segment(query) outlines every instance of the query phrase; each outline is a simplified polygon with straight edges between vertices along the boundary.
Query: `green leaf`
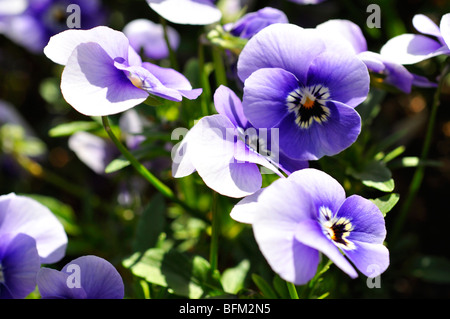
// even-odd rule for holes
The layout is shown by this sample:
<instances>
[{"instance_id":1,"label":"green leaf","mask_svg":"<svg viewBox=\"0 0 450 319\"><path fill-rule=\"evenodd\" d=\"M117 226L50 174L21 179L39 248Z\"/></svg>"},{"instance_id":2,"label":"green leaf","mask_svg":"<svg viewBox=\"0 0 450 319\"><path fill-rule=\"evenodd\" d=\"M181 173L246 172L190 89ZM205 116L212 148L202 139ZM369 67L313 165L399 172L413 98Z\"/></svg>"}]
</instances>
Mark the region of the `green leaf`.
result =
<instances>
[{"instance_id":1,"label":"green leaf","mask_svg":"<svg viewBox=\"0 0 450 319\"><path fill-rule=\"evenodd\" d=\"M360 180L365 185L379 190L385 192L393 192L395 185L394 181L391 177L391 171L386 167L384 163L379 161L373 160L367 163L361 170L357 171L351 168L348 168L347 171L350 175Z\"/></svg>"},{"instance_id":2,"label":"green leaf","mask_svg":"<svg viewBox=\"0 0 450 319\"><path fill-rule=\"evenodd\" d=\"M52 197L34 194L22 194L25 196L33 199L37 201L48 208L57 218L62 224L67 234L76 235L80 233L80 230L76 222L75 218L75 214L72 207Z\"/></svg>"},{"instance_id":3,"label":"green leaf","mask_svg":"<svg viewBox=\"0 0 450 319\"><path fill-rule=\"evenodd\" d=\"M203 258L199 256L192 257L174 250L165 251L158 248L153 248L148 250L144 253L135 253L129 258L123 261L123 266L130 269L135 276L141 277L149 282L172 289L175 295L188 297L192 299L197 299L222 294L223 292L217 273L212 273L209 263Z\"/></svg>"},{"instance_id":4,"label":"green leaf","mask_svg":"<svg viewBox=\"0 0 450 319\"><path fill-rule=\"evenodd\" d=\"M236 267L227 269L223 272L221 280L225 292L233 294L237 294L239 290L243 288L245 279L250 268L250 262L247 260L242 260Z\"/></svg>"},{"instance_id":5,"label":"green leaf","mask_svg":"<svg viewBox=\"0 0 450 319\"><path fill-rule=\"evenodd\" d=\"M154 247L156 244L160 235L164 229L165 221L166 204L165 203L164 198L161 194L157 193L152 199L149 203L144 209L141 216L139 216L139 220L137 224L136 233L133 243L134 251L143 252L150 248Z\"/></svg>"},{"instance_id":6,"label":"green leaf","mask_svg":"<svg viewBox=\"0 0 450 319\"><path fill-rule=\"evenodd\" d=\"M279 275L275 275L273 281L273 286L279 296L283 299L289 299L291 298L289 292L288 287L287 289L286 281L282 279Z\"/></svg>"},{"instance_id":7,"label":"green leaf","mask_svg":"<svg viewBox=\"0 0 450 319\"><path fill-rule=\"evenodd\" d=\"M66 123L58 125L49 130L49 136L54 137L58 137L69 136L79 131L88 131L97 129L101 128L101 124L100 126L99 123L92 121L73 121L75 122Z\"/></svg>"},{"instance_id":8,"label":"green leaf","mask_svg":"<svg viewBox=\"0 0 450 319\"><path fill-rule=\"evenodd\" d=\"M444 257L432 256L419 256L413 263L412 269L411 271L414 276L428 282L435 283L446 284L450 284L450 260Z\"/></svg>"},{"instance_id":9,"label":"green leaf","mask_svg":"<svg viewBox=\"0 0 450 319\"><path fill-rule=\"evenodd\" d=\"M379 208L385 218L386 215L397 203L399 201L400 195L396 193L390 193L392 194L385 195L381 197L374 199L369 199Z\"/></svg>"},{"instance_id":10,"label":"green leaf","mask_svg":"<svg viewBox=\"0 0 450 319\"><path fill-rule=\"evenodd\" d=\"M252 274L252 279L253 281L259 289L264 297L268 299L277 299L278 297L276 293L267 281L260 276L256 274Z\"/></svg>"},{"instance_id":11,"label":"green leaf","mask_svg":"<svg viewBox=\"0 0 450 319\"><path fill-rule=\"evenodd\" d=\"M119 158L113 160L106 166L105 171L107 174L116 172L124 168L129 166L131 163L127 160L123 158L119 157Z\"/></svg>"}]
</instances>

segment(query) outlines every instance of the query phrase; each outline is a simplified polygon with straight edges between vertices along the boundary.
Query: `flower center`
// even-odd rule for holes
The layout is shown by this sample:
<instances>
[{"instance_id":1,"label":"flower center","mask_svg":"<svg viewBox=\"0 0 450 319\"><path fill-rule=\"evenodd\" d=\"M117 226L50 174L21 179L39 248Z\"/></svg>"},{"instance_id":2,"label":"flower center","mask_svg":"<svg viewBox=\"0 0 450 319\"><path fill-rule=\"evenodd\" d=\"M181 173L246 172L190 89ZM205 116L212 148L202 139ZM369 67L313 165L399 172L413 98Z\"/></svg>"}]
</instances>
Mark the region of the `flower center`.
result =
<instances>
[{"instance_id":1,"label":"flower center","mask_svg":"<svg viewBox=\"0 0 450 319\"><path fill-rule=\"evenodd\" d=\"M144 81L137 75L130 72L128 72L127 76L128 78L134 86L140 89L144 89Z\"/></svg>"},{"instance_id":2,"label":"flower center","mask_svg":"<svg viewBox=\"0 0 450 319\"><path fill-rule=\"evenodd\" d=\"M329 238L340 248L346 250L351 250L355 249L355 244L347 239L353 229L353 226L350 220L344 217L338 217L334 216L329 208L323 206L319 208L319 219L323 229L324 234Z\"/></svg>"},{"instance_id":3,"label":"flower center","mask_svg":"<svg viewBox=\"0 0 450 319\"><path fill-rule=\"evenodd\" d=\"M328 88L320 85L315 85L307 87L301 87L289 93L286 99L286 104L288 108L289 112L294 112L296 116L296 120L295 121L298 126L303 129L308 129L312 124L315 121L320 124L324 123L329 119L330 111L325 105L330 96Z\"/></svg>"}]
</instances>

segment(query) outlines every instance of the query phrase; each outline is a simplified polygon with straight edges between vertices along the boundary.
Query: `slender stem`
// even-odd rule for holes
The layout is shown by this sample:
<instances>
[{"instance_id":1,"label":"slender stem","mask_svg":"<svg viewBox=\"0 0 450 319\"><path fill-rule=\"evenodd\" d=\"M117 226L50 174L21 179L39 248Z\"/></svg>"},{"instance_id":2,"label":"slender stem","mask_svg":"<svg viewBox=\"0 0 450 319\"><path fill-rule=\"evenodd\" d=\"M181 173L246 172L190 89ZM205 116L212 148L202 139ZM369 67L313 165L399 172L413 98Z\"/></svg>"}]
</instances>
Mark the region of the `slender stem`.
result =
<instances>
[{"instance_id":1,"label":"slender stem","mask_svg":"<svg viewBox=\"0 0 450 319\"><path fill-rule=\"evenodd\" d=\"M200 37L199 41L198 52L199 69L200 75L200 79L203 90L201 97L200 95L201 100L201 104L202 116L210 115L209 108L210 94L211 90L208 76L206 72L205 63L205 53L204 44L202 43L203 39Z\"/></svg>"},{"instance_id":2,"label":"slender stem","mask_svg":"<svg viewBox=\"0 0 450 319\"><path fill-rule=\"evenodd\" d=\"M170 61L171 63L171 67L176 70L178 70L178 65L176 56L174 51L170 43L170 39L169 39L167 22L164 18L160 17L160 22L163 27L164 38L168 48Z\"/></svg>"},{"instance_id":3,"label":"slender stem","mask_svg":"<svg viewBox=\"0 0 450 319\"><path fill-rule=\"evenodd\" d=\"M420 163L417 167L412 179L407 197L400 211L394 226L390 240L394 242L397 240L404 224L408 213L415 198L420 188L424 176L425 166ZM432 106L425 138L422 150L421 157L422 164L427 159L432 139L438 110L440 103L440 95L443 84L450 67L447 65L443 70L436 90L433 99L433 104Z\"/></svg>"},{"instance_id":4,"label":"slender stem","mask_svg":"<svg viewBox=\"0 0 450 319\"><path fill-rule=\"evenodd\" d=\"M286 283L291 299L299 299L299 296L296 287L293 283L286 281Z\"/></svg>"},{"instance_id":5,"label":"slender stem","mask_svg":"<svg viewBox=\"0 0 450 319\"><path fill-rule=\"evenodd\" d=\"M216 79L216 87L223 85L227 86L227 80L226 71L222 54L222 50L219 48L213 45L212 50L212 54L214 66L214 70Z\"/></svg>"},{"instance_id":6,"label":"slender stem","mask_svg":"<svg viewBox=\"0 0 450 319\"><path fill-rule=\"evenodd\" d=\"M212 271L217 270L218 260L218 246L220 231L220 217L218 211L218 194L215 192L213 192L212 205L212 220L211 233L210 256L210 266Z\"/></svg>"},{"instance_id":7,"label":"slender stem","mask_svg":"<svg viewBox=\"0 0 450 319\"><path fill-rule=\"evenodd\" d=\"M138 161L118 139L114 134L112 130L107 116L102 116L102 120L105 130L111 139L118 149L132 165L138 173L142 176L151 184L163 195L170 200L178 204L184 208L188 211L194 216L203 220L206 218L198 211L194 209L185 203L181 200L177 198L169 187L163 183L155 176L143 165Z\"/></svg>"}]
</instances>

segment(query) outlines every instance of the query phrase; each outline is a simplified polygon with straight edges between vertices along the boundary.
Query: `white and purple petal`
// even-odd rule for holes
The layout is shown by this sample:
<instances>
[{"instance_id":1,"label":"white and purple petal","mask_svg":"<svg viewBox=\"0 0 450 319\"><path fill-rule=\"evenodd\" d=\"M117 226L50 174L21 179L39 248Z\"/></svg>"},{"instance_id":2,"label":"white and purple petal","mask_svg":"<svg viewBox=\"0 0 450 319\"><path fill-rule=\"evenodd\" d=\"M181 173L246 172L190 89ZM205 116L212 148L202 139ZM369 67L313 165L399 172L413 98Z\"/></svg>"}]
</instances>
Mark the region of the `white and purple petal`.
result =
<instances>
[{"instance_id":1,"label":"white and purple petal","mask_svg":"<svg viewBox=\"0 0 450 319\"><path fill-rule=\"evenodd\" d=\"M48 44L44 49L44 54L52 61L59 64L66 65L76 47L83 43L93 42L98 43L109 57L113 59L120 57L126 60L128 59L129 41L123 33L104 26L100 26L87 30L77 30L73 29L64 31L51 37Z\"/></svg>"},{"instance_id":2,"label":"white and purple petal","mask_svg":"<svg viewBox=\"0 0 450 319\"><path fill-rule=\"evenodd\" d=\"M414 64L438 55L447 54L450 52L449 48L434 40L424 35L408 34L403 34L390 39L381 49L380 54L394 62L407 65L408 64Z\"/></svg>"},{"instance_id":3,"label":"white and purple petal","mask_svg":"<svg viewBox=\"0 0 450 319\"><path fill-rule=\"evenodd\" d=\"M42 263L48 264L57 262L64 256L68 240L67 236L62 225L49 209L33 199L11 193L11 194L0 196L0 235L7 234L15 235L22 233L34 238L40 258Z\"/></svg>"},{"instance_id":4,"label":"white and purple petal","mask_svg":"<svg viewBox=\"0 0 450 319\"><path fill-rule=\"evenodd\" d=\"M72 52L63 71L61 81L61 90L64 97L67 102L80 113L90 116L104 116L119 113L127 110L141 103L146 100L148 96L147 92L133 85L122 70L120 70L114 65L114 61L108 53L97 43L90 42L79 44Z\"/></svg>"},{"instance_id":5,"label":"white and purple petal","mask_svg":"<svg viewBox=\"0 0 450 319\"><path fill-rule=\"evenodd\" d=\"M221 19L222 15L221 11L209 0L147 0L147 2L152 9L162 17L170 22L178 24L199 25L208 25L217 22Z\"/></svg>"}]
</instances>

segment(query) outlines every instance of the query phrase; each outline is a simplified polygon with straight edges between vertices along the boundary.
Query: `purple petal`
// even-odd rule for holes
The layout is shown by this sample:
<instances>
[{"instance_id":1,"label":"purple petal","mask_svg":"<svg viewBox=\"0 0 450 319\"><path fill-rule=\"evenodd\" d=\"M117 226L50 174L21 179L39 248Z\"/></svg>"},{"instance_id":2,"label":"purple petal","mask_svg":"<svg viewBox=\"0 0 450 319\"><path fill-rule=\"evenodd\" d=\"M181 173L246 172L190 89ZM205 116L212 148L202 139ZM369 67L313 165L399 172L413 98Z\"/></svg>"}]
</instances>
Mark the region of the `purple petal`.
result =
<instances>
[{"instance_id":1,"label":"purple petal","mask_svg":"<svg viewBox=\"0 0 450 319\"><path fill-rule=\"evenodd\" d=\"M214 104L216 109L218 113L226 117L233 123L235 127L245 129L248 125L248 121L244 114L244 113L241 101L237 96L232 90L225 86L221 85L216 90L214 94Z\"/></svg>"},{"instance_id":2,"label":"purple petal","mask_svg":"<svg viewBox=\"0 0 450 319\"><path fill-rule=\"evenodd\" d=\"M337 215L340 217L345 217L350 220L354 229L348 238L350 241L354 240L375 244L382 244L386 236L385 222L382 214L376 205L369 200L357 195L354 195L347 198L339 209Z\"/></svg>"},{"instance_id":3,"label":"purple petal","mask_svg":"<svg viewBox=\"0 0 450 319\"><path fill-rule=\"evenodd\" d=\"M190 83L185 76L173 69L168 68L164 68L148 62L145 62L141 65L153 75L167 88L175 90L179 92L183 96L189 99L196 99L201 93L203 89L193 89Z\"/></svg>"},{"instance_id":4,"label":"purple petal","mask_svg":"<svg viewBox=\"0 0 450 319\"><path fill-rule=\"evenodd\" d=\"M1 33L5 34L9 38L16 43L24 47L30 51L37 54L41 53L43 49L47 43L48 39L48 35L42 27L42 23L33 16L25 15L21 15L17 16L14 16L3 19L1 27Z\"/></svg>"},{"instance_id":5,"label":"purple petal","mask_svg":"<svg viewBox=\"0 0 450 319\"><path fill-rule=\"evenodd\" d=\"M314 220L306 220L299 223L296 227L295 233L295 237L298 241L323 253L329 258L337 266L351 277L355 279L358 275L354 268L352 266L342 254L334 243L324 235L323 230L318 221Z\"/></svg>"},{"instance_id":6,"label":"purple petal","mask_svg":"<svg viewBox=\"0 0 450 319\"><path fill-rule=\"evenodd\" d=\"M123 31L129 40L131 46L138 52L142 49L146 57L157 60L165 58L169 56L169 51L164 36L163 26L146 19L137 19L130 22L124 27ZM178 32L168 25L167 29L169 41L172 49L177 50L180 40Z\"/></svg>"},{"instance_id":7,"label":"purple petal","mask_svg":"<svg viewBox=\"0 0 450 319\"><path fill-rule=\"evenodd\" d=\"M299 87L299 83L296 77L291 73L279 68L264 68L256 71L248 77L245 82L243 100L243 106L245 115L252 125L258 128L270 128L276 126L288 113L287 99L288 95Z\"/></svg>"},{"instance_id":8,"label":"purple petal","mask_svg":"<svg viewBox=\"0 0 450 319\"><path fill-rule=\"evenodd\" d=\"M44 267L39 270L37 277L37 284L40 294L43 299L86 299L86 293L82 287L80 288L69 286L68 282L70 282L69 274L49 268Z\"/></svg>"},{"instance_id":9,"label":"purple petal","mask_svg":"<svg viewBox=\"0 0 450 319\"><path fill-rule=\"evenodd\" d=\"M385 57L379 54L368 51L358 55L363 61L371 71L379 73L384 75L383 82L387 84L391 85L401 90L406 93L410 93L413 81L413 76L403 65L390 61ZM368 60L373 61L378 60L385 67L381 70L377 67L373 68L374 63L369 62L369 65L367 62Z\"/></svg>"},{"instance_id":10,"label":"purple petal","mask_svg":"<svg viewBox=\"0 0 450 319\"><path fill-rule=\"evenodd\" d=\"M253 224L254 235L260 250L269 264L273 271L277 273L281 278L297 285L303 285L313 278L317 270L320 258L318 251L297 241L294 235L295 228L295 224L286 223L275 220L259 222Z\"/></svg>"},{"instance_id":11,"label":"purple petal","mask_svg":"<svg viewBox=\"0 0 450 319\"><path fill-rule=\"evenodd\" d=\"M347 148L356 141L361 129L361 119L358 113L352 108L342 103L329 101L326 105L330 112L329 119L325 122L320 124L315 122L307 129L303 129L297 126L294 113L290 114L279 123L280 133L280 148L288 157L300 160L315 160L325 155L330 156L334 155Z\"/></svg>"},{"instance_id":12,"label":"purple petal","mask_svg":"<svg viewBox=\"0 0 450 319\"><path fill-rule=\"evenodd\" d=\"M384 246L380 244L373 244L365 242L360 242L354 241L354 245L358 248L354 250L349 250L345 252L347 256L356 267L363 274L368 277L375 277L381 274L388 268L389 264L389 253L388 249Z\"/></svg>"},{"instance_id":13,"label":"purple petal","mask_svg":"<svg viewBox=\"0 0 450 319\"><path fill-rule=\"evenodd\" d=\"M309 163L306 161L293 159L286 156L284 153L280 152L279 155L279 160L280 168L289 175L298 170L304 169L309 167Z\"/></svg>"},{"instance_id":14,"label":"purple petal","mask_svg":"<svg viewBox=\"0 0 450 319\"><path fill-rule=\"evenodd\" d=\"M69 137L68 144L70 149L76 154L78 158L97 174L104 174L106 166L112 161L117 154L113 151L117 149L109 141L96 135L86 132L81 131L75 133Z\"/></svg>"},{"instance_id":15,"label":"purple petal","mask_svg":"<svg viewBox=\"0 0 450 319\"><path fill-rule=\"evenodd\" d=\"M443 47L440 43L426 36L411 34L403 34L389 40L381 49L380 53L391 61L402 64L414 64L429 58L442 54L448 51L448 47Z\"/></svg>"},{"instance_id":16,"label":"purple petal","mask_svg":"<svg viewBox=\"0 0 450 319\"><path fill-rule=\"evenodd\" d=\"M4 235L0 235L0 272L3 276L3 282L0 281L0 299L11 298L22 299L29 295L35 288L36 284L36 276L40 266L40 259L36 247L36 241L31 237L25 234L19 234L15 235L9 234Z\"/></svg>"},{"instance_id":17,"label":"purple petal","mask_svg":"<svg viewBox=\"0 0 450 319\"><path fill-rule=\"evenodd\" d=\"M165 19L173 23L181 24L204 25L208 25L219 21L222 16L221 11L214 6L209 0L147 0L147 2L152 9Z\"/></svg>"},{"instance_id":18,"label":"purple petal","mask_svg":"<svg viewBox=\"0 0 450 319\"><path fill-rule=\"evenodd\" d=\"M341 37L350 43L355 53L359 53L367 51L367 43L365 38L359 26L352 22L348 20L332 19L334 20L329 20L317 26L316 29L325 33L326 35L334 37L341 38Z\"/></svg>"},{"instance_id":19,"label":"purple petal","mask_svg":"<svg viewBox=\"0 0 450 319\"><path fill-rule=\"evenodd\" d=\"M430 81L428 78L416 74L412 74L413 78L413 81L412 85L414 86L428 88L435 88L438 86L437 82Z\"/></svg>"},{"instance_id":20,"label":"purple petal","mask_svg":"<svg viewBox=\"0 0 450 319\"><path fill-rule=\"evenodd\" d=\"M192 163L191 157L193 153L193 144L197 139L196 135L201 133L201 129L200 126L194 125L194 127L190 130L186 132L182 129L176 129L172 134L172 140L179 139L179 137L185 135L181 142L177 143L172 150L172 177L179 178L187 176L191 174L196 170Z\"/></svg>"},{"instance_id":21,"label":"purple petal","mask_svg":"<svg viewBox=\"0 0 450 319\"><path fill-rule=\"evenodd\" d=\"M441 36L441 32L438 26L428 17L422 14L417 14L412 18L412 23L415 29L419 32L425 34L434 36L438 38L442 37Z\"/></svg>"},{"instance_id":22,"label":"purple petal","mask_svg":"<svg viewBox=\"0 0 450 319\"><path fill-rule=\"evenodd\" d=\"M100 26L87 30L67 30L51 37L49 42L44 49L44 54L55 63L66 65L72 53L79 44L92 42L97 43L105 52L110 58L114 59L120 57L127 60L129 44L128 40L123 33L104 26Z\"/></svg>"},{"instance_id":23,"label":"purple petal","mask_svg":"<svg viewBox=\"0 0 450 319\"><path fill-rule=\"evenodd\" d=\"M330 99L336 101L355 107L365 100L370 88L370 78L366 66L354 55L339 55L331 52L327 52L320 55L313 60L308 71L307 85L315 85L319 84L328 88L330 93Z\"/></svg>"},{"instance_id":24,"label":"purple petal","mask_svg":"<svg viewBox=\"0 0 450 319\"><path fill-rule=\"evenodd\" d=\"M307 71L312 60L318 55L324 51L326 47L324 42L320 38L318 30L304 29L295 25L289 24L273 24L263 29L250 39L239 56L238 65L238 76L243 82L255 71L262 68L280 68L285 70L294 74L301 83L305 83Z\"/></svg>"},{"instance_id":25,"label":"purple petal","mask_svg":"<svg viewBox=\"0 0 450 319\"><path fill-rule=\"evenodd\" d=\"M445 42L447 49L450 48L450 13L446 13L448 14L443 15L440 22L440 26L441 36Z\"/></svg>"},{"instance_id":26,"label":"purple petal","mask_svg":"<svg viewBox=\"0 0 450 319\"><path fill-rule=\"evenodd\" d=\"M144 67L148 63L145 63L141 66L131 66L127 65L126 60L121 63L115 60L114 64L117 69L122 70L134 85L148 93L170 100L178 102L182 100L182 96L179 90L171 88L166 86L151 72Z\"/></svg>"},{"instance_id":27,"label":"purple petal","mask_svg":"<svg viewBox=\"0 0 450 319\"><path fill-rule=\"evenodd\" d=\"M248 39L250 38L267 26L276 23L288 23L288 19L284 12L274 8L269 7L265 7L257 11L251 12L246 14L235 23L231 27L229 31L233 35L239 37Z\"/></svg>"},{"instance_id":28,"label":"purple petal","mask_svg":"<svg viewBox=\"0 0 450 319\"><path fill-rule=\"evenodd\" d=\"M134 86L123 72L114 66L114 62L104 49L98 43L84 43L77 46L70 57L62 74L61 85L61 91L66 101L80 113L90 116L104 116L119 113L129 109L145 101L148 96L147 92Z\"/></svg>"},{"instance_id":29,"label":"purple petal","mask_svg":"<svg viewBox=\"0 0 450 319\"><path fill-rule=\"evenodd\" d=\"M81 286L84 290L88 299L123 299L124 295L124 286L123 281L120 275L113 265L104 259L96 256L88 255L90 256L83 256L71 261L60 271L69 274L75 273L76 269L79 267L80 272Z\"/></svg>"},{"instance_id":30,"label":"purple petal","mask_svg":"<svg viewBox=\"0 0 450 319\"><path fill-rule=\"evenodd\" d=\"M262 188L254 193L245 197L236 204L233 208L230 213L230 217L235 220L241 223L252 224L256 222L258 218L258 214L259 212L258 208L260 204L258 202L258 198L262 193L266 189Z\"/></svg>"},{"instance_id":31,"label":"purple petal","mask_svg":"<svg viewBox=\"0 0 450 319\"><path fill-rule=\"evenodd\" d=\"M37 249L42 263L54 263L60 260L64 255L68 240L66 234L62 225L49 209L33 199L22 196L18 196L12 194L0 196L0 234L17 234L22 233L28 235L36 240Z\"/></svg>"},{"instance_id":32,"label":"purple petal","mask_svg":"<svg viewBox=\"0 0 450 319\"><path fill-rule=\"evenodd\" d=\"M386 67L382 61L379 55L375 53L368 51L364 51L366 52L362 52L357 55L360 60L367 66L369 70L374 72L381 73L386 69Z\"/></svg>"}]
</instances>

